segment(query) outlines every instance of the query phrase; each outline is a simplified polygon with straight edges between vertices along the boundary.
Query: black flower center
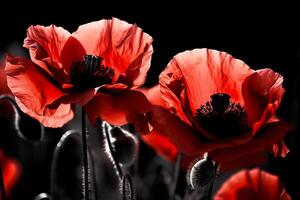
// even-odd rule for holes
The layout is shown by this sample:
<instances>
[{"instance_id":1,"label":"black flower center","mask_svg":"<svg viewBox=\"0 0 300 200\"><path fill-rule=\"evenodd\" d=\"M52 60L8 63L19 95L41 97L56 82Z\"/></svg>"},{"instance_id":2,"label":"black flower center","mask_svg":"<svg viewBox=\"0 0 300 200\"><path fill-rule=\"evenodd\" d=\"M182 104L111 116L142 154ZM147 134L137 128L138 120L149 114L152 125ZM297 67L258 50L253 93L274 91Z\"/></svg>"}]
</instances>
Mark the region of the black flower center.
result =
<instances>
[{"instance_id":1,"label":"black flower center","mask_svg":"<svg viewBox=\"0 0 300 200\"><path fill-rule=\"evenodd\" d=\"M103 65L102 63L103 59L100 57L92 55L85 55L83 59L83 61L76 62L71 65L70 70L70 82L74 85L74 89L78 89L80 90L92 88L111 83L113 79L114 75L114 72L112 68Z\"/></svg>"},{"instance_id":2,"label":"black flower center","mask_svg":"<svg viewBox=\"0 0 300 200\"><path fill-rule=\"evenodd\" d=\"M211 96L211 101L209 101L203 105L200 106L196 113L196 118L200 125L210 133L220 139L225 139L230 138L241 135L251 130L248 124L247 118L247 114L244 108L238 103L230 102L230 95L223 93L217 93Z\"/></svg>"}]
</instances>

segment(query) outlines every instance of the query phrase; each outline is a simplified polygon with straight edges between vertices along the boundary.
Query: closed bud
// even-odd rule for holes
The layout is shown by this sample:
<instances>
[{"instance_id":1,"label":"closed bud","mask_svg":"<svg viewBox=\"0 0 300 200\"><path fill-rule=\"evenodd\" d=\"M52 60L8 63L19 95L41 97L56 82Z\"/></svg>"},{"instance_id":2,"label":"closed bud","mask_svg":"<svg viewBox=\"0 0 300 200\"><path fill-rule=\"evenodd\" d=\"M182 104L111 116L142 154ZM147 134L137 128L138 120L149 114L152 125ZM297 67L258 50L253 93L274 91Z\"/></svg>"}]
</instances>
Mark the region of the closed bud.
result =
<instances>
[{"instance_id":1,"label":"closed bud","mask_svg":"<svg viewBox=\"0 0 300 200\"><path fill-rule=\"evenodd\" d=\"M136 160L138 149L138 142L135 136L130 133L127 131L121 128L116 126L111 128L110 131L111 142L112 144L114 156L115 156L119 163L125 166L131 166L134 162Z\"/></svg>"}]
</instances>

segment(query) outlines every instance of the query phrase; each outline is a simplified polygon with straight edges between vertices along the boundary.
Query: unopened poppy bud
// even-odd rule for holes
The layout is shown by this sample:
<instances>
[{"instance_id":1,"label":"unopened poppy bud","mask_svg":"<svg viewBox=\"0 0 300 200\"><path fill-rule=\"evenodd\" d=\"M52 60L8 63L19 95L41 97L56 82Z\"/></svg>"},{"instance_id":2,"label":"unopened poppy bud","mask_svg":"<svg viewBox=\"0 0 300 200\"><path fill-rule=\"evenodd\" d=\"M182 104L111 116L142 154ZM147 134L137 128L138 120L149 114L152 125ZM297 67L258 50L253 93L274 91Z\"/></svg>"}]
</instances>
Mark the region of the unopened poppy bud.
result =
<instances>
[{"instance_id":1,"label":"unopened poppy bud","mask_svg":"<svg viewBox=\"0 0 300 200\"><path fill-rule=\"evenodd\" d=\"M215 162L209 157L205 156L204 158L196 162L190 169L187 176L187 180L192 190L200 190L204 188L213 182L216 176L217 172L217 167Z\"/></svg>"},{"instance_id":2,"label":"unopened poppy bud","mask_svg":"<svg viewBox=\"0 0 300 200\"><path fill-rule=\"evenodd\" d=\"M138 142L134 135L133 135L127 131L119 127L114 127L110 129L110 133L112 145L114 153L115 156L119 163L125 166L129 166L133 164L137 156L138 148Z\"/></svg>"}]
</instances>

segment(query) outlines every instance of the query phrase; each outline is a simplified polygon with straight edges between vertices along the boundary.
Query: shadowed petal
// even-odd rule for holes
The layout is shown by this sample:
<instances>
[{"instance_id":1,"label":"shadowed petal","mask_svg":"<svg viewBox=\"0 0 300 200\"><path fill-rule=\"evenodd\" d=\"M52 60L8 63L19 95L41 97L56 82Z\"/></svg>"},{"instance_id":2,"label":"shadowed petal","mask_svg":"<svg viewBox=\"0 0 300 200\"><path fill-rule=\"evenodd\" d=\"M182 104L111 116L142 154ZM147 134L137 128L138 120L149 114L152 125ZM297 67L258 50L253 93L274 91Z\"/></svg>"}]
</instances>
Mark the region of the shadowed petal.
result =
<instances>
[{"instance_id":1,"label":"shadowed petal","mask_svg":"<svg viewBox=\"0 0 300 200\"><path fill-rule=\"evenodd\" d=\"M154 130L168 138L169 138L172 143L177 147L178 151L188 156L200 155L208 151L210 151L216 148L221 147L229 146L230 144L225 143L221 142L215 143L211 143L202 141L200 137L192 128L192 127L184 122L164 108L160 106L152 106L151 111L147 113L147 117L152 126L153 126Z\"/></svg>"},{"instance_id":2,"label":"shadowed petal","mask_svg":"<svg viewBox=\"0 0 300 200\"><path fill-rule=\"evenodd\" d=\"M171 143L169 139L165 136L156 132L157 131L152 131L151 133L142 136L142 140L148 145L152 148L161 156L166 159L171 161L175 161L177 156L177 150L176 146Z\"/></svg>"},{"instance_id":3,"label":"shadowed petal","mask_svg":"<svg viewBox=\"0 0 300 200\"><path fill-rule=\"evenodd\" d=\"M245 108L248 115L248 119L250 124L255 128L255 131L259 129L270 117L274 115L281 101L283 95L285 91L282 85L283 81L283 77L278 73L274 72L270 69L262 69L264 70L259 70L247 78L243 84L242 89L243 95L245 102Z\"/></svg>"},{"instance_id":4,"label":"shadowed petal","mask_svg":"<svg viewBox=\"0 0 300 200\"><path fill-rule=\"evenodd\" d=\"M271 123L270 123L259 132L256 137L255 137L250 141L247 143L241 145L237 145L232 147L222 148L211 151L209 154L215 160L218 162L223 163L221 162L226 162L237 159L248 154L252 154L266 150L271 146L279 141L291 128L288 124L282 121Z\"/></svg>"},{"instance_id":5,"label":"shadowed petal","mask_svg":"<svg viewBox=\"0 0 300 200\"><path fill-rule=\"evenodd\" d=\"M120 93L114 94L106 94L98 93L86 106L87 115L93 124L96 124L96 120L99 118L106 121L111 124L116 125L123 125L127 123L134 123L140 126L138 128L144 129L141 127L146 127L145 123L148 123L144 115L150 108L150 104L145 96L140 92L132 90L128 90Z\"/></svg>"},{"instance_id":6,"label":"shadowed petal","mask_svg":"<svg viewBox=\"0 0 300 200\"><path fill-rule=\"evenodd\" d=\"M142 92L143 92L143 93L151 103L151 104L155 105L159 105L163 106L164 104L163 99L162 101L161 94L160 85L156 85L151 88L139 88L138 90Z\"/></svg>"},{"instance_id":7,"label":"shadowed petal","mask_svg":"<svg viewBox=\"0 0 300 200\"><path fill-rule=\"evenodd\" d=\"M64 67L65 72L68 74L69 74L70 68L73 63L83 61L84 55L86 55L86 52L84 48L80 42L75 38L72 36L70 36L66 42L61 52L61 61Z\"/></svg>"}]
</instances>

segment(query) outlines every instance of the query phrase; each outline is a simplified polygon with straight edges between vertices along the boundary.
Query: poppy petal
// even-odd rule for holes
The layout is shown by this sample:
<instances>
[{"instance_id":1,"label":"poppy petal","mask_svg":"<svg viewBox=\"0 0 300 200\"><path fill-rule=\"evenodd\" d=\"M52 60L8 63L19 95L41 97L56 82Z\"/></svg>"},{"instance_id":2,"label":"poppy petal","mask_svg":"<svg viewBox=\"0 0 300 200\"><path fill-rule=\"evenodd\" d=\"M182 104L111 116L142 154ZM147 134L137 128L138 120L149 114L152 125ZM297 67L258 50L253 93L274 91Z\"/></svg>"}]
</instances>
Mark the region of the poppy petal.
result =
<instances>
[{"instance_id":1,"label":"poppy petal","mask_svg":"<svg viewBox=\"0 0 300 200\"><path fill-rule=\"evenodd\" d=\"M132 87L136 87L143 84L150 66L150 63L153 51L152 44L152 37L141 30L137 25L133 25L115 18L111 20L102 20L86 24L79 27L77 31L72 34L83 46L87 54L97 55L104 58L103 63L106 66L112 67L115 71L116 75L115 80L121 75L125 76L125 81Z\"/></svg>"},{"instance_id":2,"label":"poppy petal","mask_svg":"<svg viewBox=\"0 0 300 200\"><path fill-rule=\"evenodd\" d=\"M34 26L30 26L27 30L27 36L24 42L23 46L29 50L32 61L39 65L42 61L46 62L50 65L57 68L62 68L61 60L60 59L60 55L65 43L71 34L66 30L61 27L57 27L54 25L46 26L48 27L38 25Z\"/></svg>"},{"instance_id":3,"label":"poppy petal","mask_svg":"<svg viewBox=\"0 0 300 200\"><path fill-rule=\"evenodd\" d=\"M160 74L160 83L162 90L162 97L170 109L178 112L180 117L182 113L180 105L188 105L192 116L200 106L210 100L210 96L216 93L226 93L230 95L233 101L238 102L243 105L243 100L241 90L241 86L246 77L254 72L242 61L234 58L227 53L208 49L195 49L190 51L186 51L178 54L171 60L165 70ZM182 94L183 90L187 98L184 99ZM188 108L184 108L185 113ZM189 101L186 103L183 101Z\"/></svg>"},{"instance_id":4,"label":"poppy petal","mask_svg":"<svg viewBox=\"0 0 300 200\"><path fill-rule=\"evenodd\" d=\"M252 154L266 150L272 145L282 138L291 128L290 125L282 121L271 123L270 123L265 127L262 129L260 131L254 138L247 143L230 147L216 149L208 153L215 160L220 163L226 162L237 159L244 155L251 154Z\"/></svg>"},{"instance_id":5,"label":"poppy petal","mask_svg":"<svg viewBox=\"0 0 300 200\"><path fill-rule=\"evenodd\" d=\"M192 114L203 104L210 100L210 96L216 93L226 93L230 95L233 101L243 104L243 100L241 90L241 86L246 77L254 72L242 61L234 58L227 53L208 49L194 49L194 50L181 53L176 55L163 72L160 77L160 83L165 89L163 92L163 99L167 102L174 102L174 99L170 98L170 96L175 96L169 93L175 93L167 86L176 81L180 81L180 87L183 83L186 92Z\"/></svg>"},{"instance_id":6,"label":"poppy petal","mask_svg":"<svg viewBox=\"0 0 300 200\"><path fill-rule=\"evenodd\" d=\"M87 113L88 116L90 120L94 125L96 124L96 120L99 118L106 121L111 124L116 125L121 125L126 124L126 117L124 113L115 104L115 100L112 95L107 94L103 94L99 93L86 105L85 106Z\"/></svg>"},{"instance_id":7,"label":"poppy petal","mask_svg":"<svg viewBox=\"0 0 300 200\"><path fill-rule=\"evenodd\" d=\"M163 99L162 101L161 94L160 85L156 85L151 88L139 88L138 90L142 92L143 92L143 93L147 98L151 104L155 105L159 105L163 106L164 104Z\"/></svg>"},{"instance_id":8,"label":"poppy petal","mask_svg":"<svg viewBox=\"0 0 300 200\"><path fill-rule=\"evenodd\" d=\"M4 63L3 66L1 62L0 64L0 94L9 94L10 92L9 88L8 88L6 79L6 75L4 71Z\"/></svg>"},{"instance_id":9,"label":"poppy petal","mask_svg":"<svg viewBox=\"0 0 300 200\"><path fill-rule=\"evenodd\" d=\"M289 150L287 146L286 146L284 141L282 140L281 139L278 143L274 144L273 144L272 148L274 156L277 157L285 157L289 152Z\"/></svg>"},{"instance_id":10,"label":"poppy petal","mask_svg":"<svg viewBox=\"0 0 300 200\"><path fill-rule=\"evenodd\" d=\"M86 110L89 118L93 124L96 124L96 120L99 118L106 121L111 124L116 125L123 125L127 123L135 123L140 125L139 129L140 128L145 127L146 119L144 115L149 110L150 104L145 96L140 92L132 90L128 90L117 94L106 94L98 93L91 101L86 104ZM137 117L134 116L137 115Z\"/></svg>"},{"instance_id":11,"label":"poppy petal","mask_svg":"<svg viewBox=\"0 0 300 200\"><path fill-rule=\"evenodd\" d=\"M291 200L290 196L286 193L284 188L280 182L278 177L263 171L257 168L250 170L243 170L235 174L225 182L215 195L213 200L228 200L226 199L234 200L243 199L247 200L256 199L272 200L276 199L287 200Z\"/></svg>"},{"instance_id":12,"label":"poppy petal","mask_svg":"<svg viewBox=\"0 0 300 200\"><path fill-rule=\"evenodd\" d=\"M152 131L151 133L146 135L142 135L142 140L148 145L155 150L158 154L159 155L166 159L166 160L175 161L177 156L177 150L176 146L171 143L169 139L165 136L156 132L157 131Z\"/></svg>"},{"instance_id":13,"label":"poppy petal","mask_svg":"<svg viewBox=\"0 0 300 200\"><path fill-rule=\"evenodd\" d=\"M41 122L44 126L51 127L60 127L73 118L74 114L70 104L63 104L55 106L51 104L56 100L64 95L45 75L42 70L33 63L27 60L20 57L7 56L7 59L5 71L7 75L7 82L9 87L16 98L16 101L22 111Z\"/></svg>"},{"instance_id":14,"label":"poppy petal","mask_svg":"<svg viewBox=\"0 0 300 200\"><path fill-rule=\"evenodd\" d=\"M13 159L9 158L5 158L3 166L1 166L3 169L3 176L6 194L9 195L19 179L21 172L21 167L19 163Z\"/></svg>"},{"instance_id":15,"label":"poppy petal","mask_svg":"<svg viewBox=\"0 0 300 200\"><path fill-rule=\"evenodd\" d=\"M177 147L178 151L186 155L187 156L191 156L200 155L206 152L214 149L220 147L220 148L230 145L222 142L215 143L211 143L203 142L200 137L194 131L192 127L184 122L179 118L171 113L162 106L152 106L151 111L147 113L147 117L151 125L153 126L154 130L168 138L169 138L172 143Z\"/></svg>"},{"instance_id":16,"label":"poppy petal","mask_svg":"<svg viewBox=\"0 0 300 200\"><path fill-rule=\"evenodd\" d=\"M254 73L247 78L244 82L242 87L242 91L245 103L245 108L248 115L248 120L251 126L258 126L254 129L258 130L270 117L274 115L281 101L283 95L285 91L282 85L283 81L283 77L279 74L275 72L270 69L262 69L264 70L259 70Z\"/></svg>"},{"instance_id":17,"label":"poppy petal","mask_svg":"<svg viewBox=\"0 0 300 200\"><path fill-rule=\"evenodd\" d=\"M66 104L73 104L84 105L88 103L97 93L97 89L99 88L95 88L87 90L80 92L67 94L59 98L52 103L53 105Z\"/></svg>"},{"instance_id":18,"label":"poppy petal","mask_svg":"<svg viewBox=\"0 0 300 200\"><path fill-rule=\"evenodd\" d=\"M80 42L75 38L72 36L70 36L66 42L62 50L61 51L61 61L64 67L65 73L69 74L70 68L73 63L82 61L84 57L85 54L86 56L86 52L84 48Z\"/></svg>"}]
</instances>

